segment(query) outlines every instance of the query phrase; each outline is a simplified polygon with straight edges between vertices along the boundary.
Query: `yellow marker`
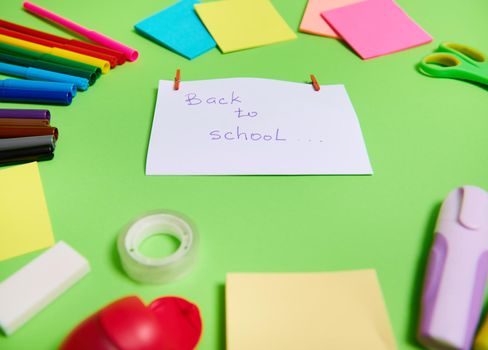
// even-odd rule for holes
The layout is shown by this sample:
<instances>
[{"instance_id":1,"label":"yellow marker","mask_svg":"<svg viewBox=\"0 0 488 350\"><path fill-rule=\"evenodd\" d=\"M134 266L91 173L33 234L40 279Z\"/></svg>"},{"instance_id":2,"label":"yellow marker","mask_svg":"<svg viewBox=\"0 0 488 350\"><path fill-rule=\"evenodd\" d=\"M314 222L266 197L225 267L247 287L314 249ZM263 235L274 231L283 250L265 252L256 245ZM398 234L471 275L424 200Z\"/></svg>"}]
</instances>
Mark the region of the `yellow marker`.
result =
<instances>
[{"instance_id":1,"label":"yellow marker","mask_svg":"<svg viewBox=\"0 0 488 350\"><path fill-rule=\"evenodd\" d=\"M476 337L474 345L474 350L488 350L488 316L483 323Z\"/></svg>"},{"instance_id":2,"label":"yellow marker","mask_svg":"<svg viewBox=\"0 0 488 350\"><path fill-rule=\"evenodd\" d=\"M99 67L103 73L107 73L110 69L110 64L108 61L100 59L90 56L74 52L67 50L54 47L50 47L15 38L3 35L0 34L0 42L35 51L49 54L69 59L88 64L94 66Z\"/></svg>"}]
</instances>

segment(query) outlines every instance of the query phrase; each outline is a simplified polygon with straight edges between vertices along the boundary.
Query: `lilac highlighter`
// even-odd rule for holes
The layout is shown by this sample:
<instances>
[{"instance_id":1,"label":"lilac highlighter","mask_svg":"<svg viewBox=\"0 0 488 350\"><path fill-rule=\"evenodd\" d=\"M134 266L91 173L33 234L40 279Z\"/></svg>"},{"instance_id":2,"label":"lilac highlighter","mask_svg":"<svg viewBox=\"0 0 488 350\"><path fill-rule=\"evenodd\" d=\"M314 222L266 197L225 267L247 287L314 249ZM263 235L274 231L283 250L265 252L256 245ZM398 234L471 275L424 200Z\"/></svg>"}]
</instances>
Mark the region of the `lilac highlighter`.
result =
<instances>
[{"instance_id":1,"label":"lilac highlighter","mask_svg":"<svg viewBox=\"0 0 488 350\"><path fill-rule=\"evenodd\" d=\"M488 194L483 189L472 186L464 186L451 191L442 205L437 223L434 242L430 254L421 303L421 318L418 337L419 341L428 349L445 350L470 350L480 316L488 270Z\"/></svg>"}]
</instances>

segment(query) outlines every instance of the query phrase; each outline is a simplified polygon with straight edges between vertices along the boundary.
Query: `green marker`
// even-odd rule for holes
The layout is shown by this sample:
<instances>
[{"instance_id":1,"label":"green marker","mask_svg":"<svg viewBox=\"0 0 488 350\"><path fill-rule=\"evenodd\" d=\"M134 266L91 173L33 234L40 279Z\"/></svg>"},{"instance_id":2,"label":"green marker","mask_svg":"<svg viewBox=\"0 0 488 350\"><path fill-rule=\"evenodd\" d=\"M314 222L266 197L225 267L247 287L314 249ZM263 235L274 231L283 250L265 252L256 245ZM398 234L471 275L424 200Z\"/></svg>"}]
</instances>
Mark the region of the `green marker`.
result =
<instances>
[{"instance_id":1,"label":"green marker","mask_svg":"<svg viewBox=\"0 0 488 350\"><path fill-rule=\"evenodd\" d=\"M96 74L98 78L101 74L100 68L90 65L76 61L60 57L19 47L0 42L0 51L11 54L18 55L47 62L55 63L57 64L89 71Z\"/></svg>"},{"instance_id":2,"label":"green marker","mask_svg":"<svg viewBox=\"0 0 488 350\"><path fill-rule=\"evenodd\" d=\"M76 76L87 79L90 85L93 85L98 77L94 72L77 68L67 66L32 58L25 57L18 55L10 54L0 50L0 62L3 62L22 66L27 67L33 67L65 74Z\"/></svg>"}]
</instances>

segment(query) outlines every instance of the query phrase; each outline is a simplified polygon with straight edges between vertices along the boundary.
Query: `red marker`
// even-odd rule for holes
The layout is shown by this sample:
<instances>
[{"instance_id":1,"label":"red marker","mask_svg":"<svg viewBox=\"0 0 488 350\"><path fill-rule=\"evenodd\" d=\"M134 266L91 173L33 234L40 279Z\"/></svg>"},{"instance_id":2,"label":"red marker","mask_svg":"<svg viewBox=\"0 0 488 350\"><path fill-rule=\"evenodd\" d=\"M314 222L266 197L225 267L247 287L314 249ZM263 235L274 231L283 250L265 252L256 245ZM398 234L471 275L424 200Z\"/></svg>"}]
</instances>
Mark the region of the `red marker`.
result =
<instances>
[{"instance_id":1,"label":"red marker","mask_svg":"<svg viewBox=\"0 0 488 350\"><path fill-rule=\"evenodd\" d=\"M20 34L24 34L39 39L43 39L62 45L64 49L85 54L94 57L94 53L96 53L114 57L119 65L123 64L126 60L124 54L118 51L100 46L95 44L89 43L74 39L69 39L33 29L3 20L0 20L0 27ZM81 52L80 49L84 49L92 53L92 54ZM28 39L21 39L33 42L35 42ZM4 34L10 36L10 34ZM112 61L108 60L112 64Z\"/></svg>"}]
</instances>

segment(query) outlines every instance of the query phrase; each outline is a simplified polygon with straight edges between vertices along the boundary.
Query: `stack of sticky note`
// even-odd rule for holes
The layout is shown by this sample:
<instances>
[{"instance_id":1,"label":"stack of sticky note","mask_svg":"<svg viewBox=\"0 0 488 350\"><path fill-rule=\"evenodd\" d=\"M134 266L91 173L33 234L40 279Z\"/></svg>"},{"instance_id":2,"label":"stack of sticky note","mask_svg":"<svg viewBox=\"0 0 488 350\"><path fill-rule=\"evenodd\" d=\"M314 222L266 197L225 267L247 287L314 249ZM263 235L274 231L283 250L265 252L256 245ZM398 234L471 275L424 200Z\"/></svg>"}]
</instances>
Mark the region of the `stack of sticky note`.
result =
<instances>
[{"instance_id":1,"label":"stack of sticky note","mask_svg":"<svg viewBox=\"0 0 488 350\"><path fill-rule=\"evenodd\" d=\"M309 0L300 27L300 31L307 33L341 39L345 41L361 58L368 59L393 53L424 44L428 43L433 39L426 32L405 13L395 1L389 0Z\"/></svg>"},{"instance_id":2,"label":"stack of sticky note","mask_svg":"<svg viewBox=\"0 0 488 350\"><path fill-rule=\"evenodd\" d=\"M177 53L187 58L192 59L209 51L218 45L223 53L231 52L275 43L288 40L295 39L296 35L289 27L273 6L269 0L224 0L202 3L198 0L181 0L173 5L143 20L135 25L135 29L141 34Z\"/></svg>"},{"instance_id":3,"label":"stack of sticky note","mask_svg":"<svg viewBox=\"0 0 488 350\"><path fill-rule=\"evenodd\" d=\"M50 125L50 112L46 110L5 109L0 109L0 165L46 160L51 160L54 156L55 145L58 137L58 130Z\"/></svg>"},{"instance_id":4,"label":"stack of sticky note","mask_svg":"<svg viewBox=\"0 0 488 350\"><path fill-rule=\"evenodd\" d=\"M267 350L271 349L290 350L303 349L360 350L397 350L396 344L375 270L361 270L357 271L312 273L232 273L227 275L226 296L227 350Z\"/></svg>"},{"instance_id":5,"label":"stack of sticky note","mask_svg":"<svg viewBox=\"0 0 488 350\"><path fill-rule=\"evenodd\" d=\"M0 261L8 259L34 251L52 246L54 243L54 238L41 180L37 163L33 162L0 170L0 192L2 196L0 203Z\"/></svg>"},{"instance_id":6,"label":"stack of sticky note","mask_svg":"<svg viewBox=\"0 0 488 350\"><path fill-rule=\"evenodd\" d=\"M28 80L5 79L0 81L0 101L52 104L70 105L78 90L85 91L95 83L102 73L107 73L110 69L127 61L127 56L122 52L103 46L74 39L66 38L33 29L0 19L0 74L22 78ZM37 15L41 14L45 17L56 22L69 23L71 29L75 28L74 23L66 20L48 11L27 2L23 4L27 10Z\"/></svg>"}]
</instances>

